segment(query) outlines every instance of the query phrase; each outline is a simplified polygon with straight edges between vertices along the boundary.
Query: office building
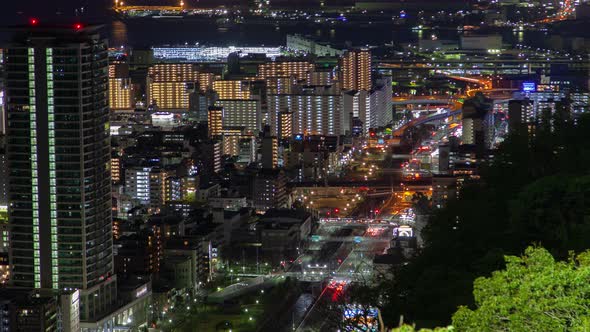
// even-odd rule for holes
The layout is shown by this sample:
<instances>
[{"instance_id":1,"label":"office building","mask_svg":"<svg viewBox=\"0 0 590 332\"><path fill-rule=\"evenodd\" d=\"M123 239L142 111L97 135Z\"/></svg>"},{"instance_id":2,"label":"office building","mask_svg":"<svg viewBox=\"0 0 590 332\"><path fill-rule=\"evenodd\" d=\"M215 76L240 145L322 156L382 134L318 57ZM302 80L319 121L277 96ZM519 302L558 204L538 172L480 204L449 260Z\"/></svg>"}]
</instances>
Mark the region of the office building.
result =
<instances>
[{"instance_id":1,"label":"office building","mask_svg":"<svg viewBox=\"0 0 590 332\"><path fill-rule=\"evenodd\" d=\"M307 79L308 75L314 71L315 65L308 61L280 61L280 60L258 65L258 77L262 79L266 79L272 77L293 77L298 80Z\"/></svg>"},{"instance_id":2,"label":"office building","mask_svg":"<svg viewBox=\"0 0 590 332\"><path fill-rule=\"evenodd\" d=\"M210 173L217 173L221 171L221 159L223 151L223 144L220 140L212 139L211 140L199 143L199 151L194 155L193 159L197 160L201 163L202 167L200 168L204 174L213 175Z\"/></svg>"},{"instance_id":3,"label":"office building","mask_svg":"<svg viewBox=\"0 0 590 332\"><path fill-rule=\"evenodd\" d=\"M189 107L189 97L191 93L199 90L206 91L212 86L213 76L211 73L202 73L198 71L196 67L191 64L172 63L174 64L156 64L149 68L147 80L147 99L148 103L156 105L161 110L167 110L186 111Z\"/></svg>"},{"instance_id":4,"label":"office building","mask_svg":"<svg viewBox=\"0 0 590 332\"><path fill-rule=\"evenodd\" d=\"M494 139L493 112L493 102L491 99L487 98L481 93L477 93L474 97L466 100L463 105L462 112L462 140L463 144L476 146L477 152L479 155L484 150L492 147Z\"/></svg>"},{"instance_id":5,"label":"office building","mask_svg":"<svg viewBox=\"0 0 590 332\"><path fill-rule=\"evenodd\" d=\"M208 107L208 124L209 138L213 137L218 136L222 134L223 122L223 107L213 106Z\"/></svg>"},{"instance_id":6,"label":"office building","mask_svg":"<svg viewBox=\"0 0 590 332\"><path fill-rule=\"evenodd\" d=\"M344 53L342 50L334 48L327 44L320 43L310 38L300 35L297 34L293 35L287 35L287 39L286 44L288 50L311 54L318 56L330 56L332 57L341 55Z\"/></svg>"},{"instance_id":7,"label":"office building","mask_svg":"<svg viewBox=\"0 0 590 332\"><path fill-rule=\"evenodd\" d=\"M138 201L140 204L147 205L150 203L150 177L151 167L129 167L125 169L125 192L131 197Z\"/></svg>"},{"instance_id":8,"label":"office building","mask_svg":"<svg viewBox=\"0 0 590 332\"><path fill-rule=\"evenodd\" d=\"M4 58L8 116L11 120L8 125L7 160L11 166L9 176L9 222L11 227L10 256L12 269L11 283L17 287L56 289L80 289L80 316L82 320L93 320L110 312L112 304L116 301L116 277L113 272L111 206L110 142L108 127L108 70L106 45L97 32L100 27L76 25L72 27L46 27L40 26L16 28L11 43L5 46Z\"/></svg>"},{"instance_id":9,"label":"office building","mask_svg":"<svg viewBox=\"0 0 590 332\"><path fill-rule=\"evenodd\" d=\"M448 143L442 143L438 145L438 168L437 173L440 174L448 174L450 167L450 144Z\"/></svg>"},{"instance_id":10,"label":"office building","mask_svg":"<svg viewBox=\"0 0 590 332\"><path fill-rule=\"evenodd\" d=\"M166 179L173 174L168 171L155 167L134 166L125 169L125 193L134 199L137 203L148 207L151 213L158 213L164 204L166 196Z\"/></svg>"},{"instance_id":11,"label":"office building","mask_svg":"<svg viewBox=\"0 0 590 332\"><path fill-rule=\"evenodd\" d=\"M79 298L79 291L58 292L54 290L8 289L2 289L0 292L0 331L4 332L17 331L45 332L72 331L80 331Z\"/></svg>"},{"instance_id":12,"label":"office building","mask_svg":"<svg viewBox=\"0 0 590 332\"><path fill-rule=\"evenodd\" d=\"M179 125L179 122L174 113L166 112L156 112L151 114L150 119L151 117L152 126L159 127L163 130L170 130L174 127Z\"/></svg>"},{"instance_id":13,"label":"office building","mask_svg":"<svg viewBox=\"0 0 590 332\"><path fill-rule=\"evenodd\" d=\"M268 135L262 138L261 150L261 154L262 168L265 169L274 169L278 167L278 141L277 137Z\"/></svg>"},{"instance_id":14,"label":"office building","mask_svg":"<svg viewBox=\"0 0 590 332\"><path fill-rule=\"evenodd\" d=\"M223 127L222 142L223 140L223 155L234 156L238 156L240 152L239 153L240 140L248 138L253 136L246 133L245 127Z\"/></svg>"},{"instance_id":15,"label":"office building","mask_svg":"<svg viewBox=\"0 0 590 332\"><path fill-rule=\"evenodd\" d=\"M371 78L371 52L367 49L354 49L346 52L340 60L340 69L342 89L345 90L362 90L367 91L371 90L372 85Z\"/></svg>"},{"instance_id":16,"label":"office building","mask_svg":"<svg viewBox=\"0 0 590 332\"><path fill-rule=\"evenodd\" d=\"M211 89L213 81L215 80L215 75L207 70L203 70L195 65L186 63L162 63L151 66L148 70L148 77L154 82L197 82L202 92Z\"/></svg>"},{"instance_id":17,"label":"office building","mask_svg":"<svg viewBox=\"0 0 590 332\"><path fill-rule=\"evenodd\" d=\"M256 173L252 186L252 195L254 208L258 211L264 212L272 208L281 208L286 207L287 201L287 194L286 189L287 179L285 175L282 171L275 169L266 169Z\"/></svg>"},{"instance_id":18,"label":"office building","mask_svg":"<svg viewBox=\"0 0 590 332\"><path fill-rule=\"evenodd\" d=\"M182 288L191 288L198 289L201 284L211 280L213 269L212 259L214 255L214 249L210 240L207 239L207 236L200 235L199 237L192 237L172 239L167 242L164 251L166 259L173 258L185 257L189 258L190 264L190 268L180 272L177 267L174 271L174 275L177 277L175 281L180 281L179 286L185 286ZM182 259L175 262L182 262Z\"/></svg>"},{"instance_id":19,"label":"office building","mask_svg":"<svg viewBox=\"0 0 590 332\"><path fill-rule=\"evenodd\" d=\"M195 66L191 64L185 63L162 63L160 64L156 64L150 67L148 71L148 77L152 80L156 82L197 82L199 79L199 73Z\"/></svg>"},{"instance_id":20,"label":"office building","mask_svg":"<svg viewBox=\"0 0 590 332\"><path fill-rule=\"evenodd\" d=\"M249 137L240 139L239 144L239 153L237 163L242 165L247 166L252 163L256 162L256 150L257 152L256 140L254 136Z\"/></svg>"},{"instance_id":21,"label":"office building","mask_svg":"<svg viewBox=\"0 0 590 332\"><path fill-rule=\"evenodd\" d=\"M109 65L109 108L112 110L132 110L134 107L134 91L129 74L129 65L118 63Z\"/></svg>"},{"instance_id":22,"label":"office building","mask_svg":"<svg viewBox=\"0 0 590 332\"><path fill-rule=\"evenodd\" d=\"M147 99L149 104L155 105L159 110L170 110L177 111L188 110L189 106L189 96L194 90L191 85L195 83L179 82L152 82L148 79Z\"/></svg>"},{"instance_id":23,"label":"office building","mask_svg":"<svg viewBox=\"0 0 590 332\"><path fill-rule=\"evenodd\" d=\"M182 177L172 176L168 176L165 180L165 195L164 200L166 203L184 200L189 200L196 192L199 186L199 176L186 176Z\"/></svg>"},{"instance_id":24,"label":"office building","mask_svg":"<svg viewBox=\"0 0 590 332\"><path fill-rule=\"evenodd\" d=\"M257 134L261 129L262 123L261 104L260 100L257 96L255 99L220 99L216 101L215 106L223 108L223 127L245 127L245 131L250 134Z\"/></svg>"},{"instance_id":25,"label":"office building","mask_svg":"<svg viewBox=\"0 0 590 332\"><path fill-rule=\"evenodd\" d=\"M293 131L294 113L287 111L279 112L279 119L277 132L277 136L283 139L289 139L293 137Z\"/></svg>"},{"instance_id":26,"label":"office building","mask_svg":"<svg viewBox=\"0 0 590 332\"><path fill-rule=\"evenodd\" d=\"M590 107L590 94L586 92L571 92L566 88L551 84L549 85L539 85L536 91L527 92L519 94L515 94L513 99L508 102L508 116L509 129L512 130L528 128L528 132L532 133L536 124L541 120L544 112L549 116L559 113L566 118L575 117L587 112Z\"/></svg>"},{"instance_id":27,"label":"office building","mask_svg":"<svg viewBox=\"0 0 590 332\"><path fill-rule=\"evenodd\" d=\"M111 179L113 184L118 184L121 180L121 158L117 155L113 155L111 158Z\"/></svg>"},{"instance_id":28,"label":"office building","mask_svg":"<svg viewBox=\"0 0 590 332\"><path fill-rule=\"evenodd\" d=\"M371 128L378 128L392 123L393 119L392 90L392 79L388 76L376 78L375 83L370 95L370 101L371 117L375 122L371 124Z\"/></svg>"},{"instance_id":29,"label":"office building","mask_svg":"<svg viewBox=\"0 0 590 332\"><path fill-rule=\"evenodd\" d=\"M213 89L217 94L219 99L239 100L241 99L246 100L251 98L250 88L248 82L240 80L219 80L213 82Z\"/></svg>"},{"instance_id":30,"label":"office building","mask_svg":"<svg viewBox=\"0 0 590 332\"><path fill-rule=\"evenodd\" d=\"M218 95L212 90L202 91L199 89L194 89L196 90L189 94L189 115L188 113L189 120L199 123L204 123L208 121L208 111L209 107L214 105L215 101L218 99Z\"/></svg>"},{"instance_id":31,"label":"office building","mask_svg":"<svg viewBox=\"0 0 590 332\"><path fill-rule=\"evenodd\" d=\"M525 127L533 122L534 116L532 104L528 99L517 99L509 101L508 112L508 126L510 131L516 131Z\"/></svg>"},{"instance_id":32,"label":"office building","mask_svg":"<svg viewBox=\"0 0 590 332\"><path fill-rule=\"evenodd\" d=\"M6 136L1 136L0 139L0 209L8 207L8 169L6 149Z\"/></svg>"},{"instance_id":33,"label":"office building","mask_svg":"<svg viewBox=\"0 0 590 332\"><path fill-rule=\"evenodd\" d=\"M432 206L439 209L444 207L448 201L457 198L457 179L455 176L443 175L435 175L432 180L432 186L433 190L431 199L432 203Z\"/></svg>"},{"instance_id":34,"label":"office building","mask_svg":"<svg viewBox=\"0 0 590 332\"><path fill-rule=\"evenodd\" d=\"M484 50L497 51L499 52L502 48L502 35L462 35L460 39L460 43L461 49L466 50Z\"/></svg>"},{"instance_id":35,"label":"office building","mask_svg":"<svg viewBox=\"0 0 590 332\"><path fill-rule=\"evenodd\" d=\"M293 92L293 90L297 83L297 79L292 76L288 77L269 77L265 79L266 87L266 94L289 94Z\"/></svg>"},{"instance_id":36,"label":"office building","mask_svg":"<svg viewBox=\"0 0 590 332\"><path fill-rule=\"evenodd\" d=\"M150 196L149 209L150 213L155 214L160 213L161 209L164 205L166 196L166 179L173 173L159 168L155 168L151 170L150 174L149 191L150 191L149 198Z\"/></svg>"},{"instance_id":37,"label":"office building","mask_svg":"<svg viewBox=\"0 0 590 332\"><path fill-rule=\"evenodd\" d=\"M312 135L344 135L350 126L350 116L342 111L342 95L336 86L325 86L305 87L299 86L297 93L285 94L268 95L268 111L272 135L278 135L280 126L279 123L281 113L287 111L293 113L291 134L295 135L299 134ZM281 129L282 132L290 132L284 125Z\"/></svg>"},{"instance_id":38,"label":"office building","mask_svg":"<svg viewBox=\"0 0 590 332\"><path fill-rule=\"evenodd\" d=\"M123 237L118 243L119 248L115 257L115 266L117 271L125 276L130 275L148 275L159 272L162 259L163 244L161 227L151 225L147 225L147 229L144 230L135 235Z\"/></svg>"},{"instance_id":39,"label":"office building","mask_svg":"<svg viewBox=\"0 0 590 332\"><path fill-rule=\"evenodd\" d=\"M374 115L371 111L371 100L369 91L359 90L349 90L342 93L342 105L343 113L347 114L351 117L359 120L362 124L362 130L365 134L369 134L369 129L373 127L376 122Z\"/></svg>"},{"instance_id":40,"label":"office building","mask_svg":"<svg viewBox=\"0 0 590 332\"><path fill-rule=\"evenodd\" d=\"M310 73L307 78L307 85L330 85L335 84L338 80L338 76L336 71L332 69L320 71L316 70L316 71Z\"/></svg>"},{"instance_id":41,"label":"office building","mask_svg":"<svg viewBox=\"0 0 590 332\"><path fill-rule=\"evenodd\" d=\"M469 145L475 145L481 139L483 144L483 118L466 117L462 119L462 143Z\"/></svg>"}]
</instances>

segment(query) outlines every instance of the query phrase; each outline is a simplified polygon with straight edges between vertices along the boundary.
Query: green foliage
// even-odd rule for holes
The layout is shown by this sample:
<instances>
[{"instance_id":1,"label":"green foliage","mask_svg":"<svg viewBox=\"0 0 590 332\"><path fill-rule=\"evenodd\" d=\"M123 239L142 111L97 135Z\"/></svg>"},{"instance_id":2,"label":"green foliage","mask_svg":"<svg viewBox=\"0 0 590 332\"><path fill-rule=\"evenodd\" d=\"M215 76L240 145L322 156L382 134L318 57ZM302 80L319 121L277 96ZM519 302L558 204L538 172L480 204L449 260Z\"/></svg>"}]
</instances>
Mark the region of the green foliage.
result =
<instances>
[{"instance_id":1,"label":"green foliage","mask_svg":"<svg viewBox=\"0 0 590 332\"><path fill-rule=\"evenodd\" d=\"M564 262L556 261L548 251L542 248L529 247L523 257L506 256L506 270L494 272L490 278L479 277L474 283L474 295L477 309L473 310L463 306L453 315L453 326L461 331L587 331L590 327L590 262L590 250Z\"/></svg>"},{"instance_id":2,"label":"green foliage","mask_svg":"<svg viewBox=\"0 0 590 332\"><path fill-rule=\"evenodd\" d=\"M450 323L450 318L459 306L475 307L476 303L472 293L474 280L481 276L489 276L493 271L505 268L504 255L519 255L528 246L536 243L542 245L559 259L567 258L570 250L580 252L590 247L587 241L590 236L590 141L590 119L587 115L579 118L575 126L572 121L566 121L558 115L551 118L544 118L536 129L534 135L529 135L527 130L518 131L507 138L496 152L492 162L482 167L481 181L465 184L458 199L450 202L445 208L435 211L423 231L425 247L417 258L394 272L396 279L382 283L383 294L380 308L387 326L396 326L402 314L405 320L424 327L442 326Z\"/></svg>"},{"instance_id":3,"label":"green foliage","mask_svg":"<svg viewBox=\"0 0 590 332\"><path fill-rule=\"evenodd\" d=\"M195 192L190 192L186 194L184 200L187 203L197 203L196 194Z\"/></svg>"},{"instance_id":4,"label":"green foliage","mask_svg":"<svg viewBox=\"0 0 590 332\"><path fill-rule=\"evenodd\" d=\"M391 332L452 332L456 330L451 326L442 328L440 327L432 329L417 329L413 326L408 325L404 325L402 326L391 330Z\"/></svg>"},{"instance_id":5,"label":"green foliage","mask_svg":"<svg viewBox=\"0 0 590 332\"><path fill-rule=\"evenodd\" d=\"M417 214L422 215L427 215L431 213L431 202L425 194L421 192L420 192L413 195L411 201L412 201L412 205Z\"/></svg>"}]
</instances>

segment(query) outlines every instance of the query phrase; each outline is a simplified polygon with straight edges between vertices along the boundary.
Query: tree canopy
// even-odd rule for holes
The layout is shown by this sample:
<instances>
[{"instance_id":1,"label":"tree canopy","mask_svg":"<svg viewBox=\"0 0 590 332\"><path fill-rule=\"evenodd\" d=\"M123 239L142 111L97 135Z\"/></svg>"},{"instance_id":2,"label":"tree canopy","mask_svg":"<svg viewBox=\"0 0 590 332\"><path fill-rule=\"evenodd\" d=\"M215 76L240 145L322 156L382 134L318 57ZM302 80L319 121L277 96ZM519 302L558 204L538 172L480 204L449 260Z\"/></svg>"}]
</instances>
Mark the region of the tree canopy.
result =
<instances>
[{"instance_id":1,"label":"tree canopy","mask_svg":"<svg viewBox=\"0 0 590 332\"><path fill-rule=\"evenodd\" d=\"M429 329L417 329L413 326L407 325L403 325L403 326L396 328L392 329L391 332L451 332L456 331L452 326L444 328L438 327L439 328Z\"/></svg>"},{"instance_id":2,"label":"tree canopy","mask_svg":"<svg viewBox=\"0 0 590 332\"><path fill-rule=\"evenodd\" d=\"M453 326L460 331L587 331L590 327L590 256L590 250L566 261L556 261L546 249L529 247L522 257L506 256L506 269L494 272L490 278L482 277L475 280L474 293L476 309L472 310L464 306L453 315Z\"/></svg>"},{"instance_id":3,"label":"tree canopy","mask_svg":"<svg viewBox=\"0 0 590 332\"><path fill-rule=\"evenodd\" d=\"M419 255L408 264L394 271L395 279L382 283L383 294L379 307L388 326L395 326L402 314L405 321L414 322L420 327L444 326L451 322L451 317L460 305L474 308L477 303L473 295L473 284L475 279L505 267L504 255L519 255L531 244L540 244L559 259L567 258L570 250L580 252L590 247L586 239L590 238L590 120L585 114L575 121L567 121L557 116L542 118L532 135L526 127L508 136L489 161L481 167L481 181L468 183L462 188L458 199L450 201L445 208L434 211L429 223L421 232L426 243Z\"/></svg>"}]
</instances>

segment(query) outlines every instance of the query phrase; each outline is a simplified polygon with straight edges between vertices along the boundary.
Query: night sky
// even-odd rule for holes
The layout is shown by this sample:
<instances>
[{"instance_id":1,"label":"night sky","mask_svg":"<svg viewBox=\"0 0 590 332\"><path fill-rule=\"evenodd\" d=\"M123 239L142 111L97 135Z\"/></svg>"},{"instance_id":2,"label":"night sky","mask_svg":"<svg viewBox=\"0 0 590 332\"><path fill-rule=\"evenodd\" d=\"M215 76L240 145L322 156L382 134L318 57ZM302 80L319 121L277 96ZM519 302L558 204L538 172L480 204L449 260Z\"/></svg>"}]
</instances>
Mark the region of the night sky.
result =
<instances>
[{"instance_id":1,"label":"night sky","mask_svg":"<svg viewBox=\"0 0 590 332\"><path fill-rule=\"evenodd\" d=\"M2 1L2 11L0 11L0 17L3 25L26 22L31 17L36 17L50 19L54 21L67 19L70 20L75 16L75 8L86 7L91 17L99 17L104 16L106 8L111 4L113 0L17 0L15 1ZM243 1L253 1L251 0L185 0L185 3L194 6L207 3L234 4ZM155 4L159 3L166 4L175 3L175 0L129 0L128 3L145 4ZM441 1L439 0L384 0L395 2L422 2L426 3ZM331 1L337 3L354 1L352 0L325 0L329 3ZM446 0L447 3L456 3L465 2L465 0ZM291 4L299 0L288 0Z\"/></svg>"}]
</instances>

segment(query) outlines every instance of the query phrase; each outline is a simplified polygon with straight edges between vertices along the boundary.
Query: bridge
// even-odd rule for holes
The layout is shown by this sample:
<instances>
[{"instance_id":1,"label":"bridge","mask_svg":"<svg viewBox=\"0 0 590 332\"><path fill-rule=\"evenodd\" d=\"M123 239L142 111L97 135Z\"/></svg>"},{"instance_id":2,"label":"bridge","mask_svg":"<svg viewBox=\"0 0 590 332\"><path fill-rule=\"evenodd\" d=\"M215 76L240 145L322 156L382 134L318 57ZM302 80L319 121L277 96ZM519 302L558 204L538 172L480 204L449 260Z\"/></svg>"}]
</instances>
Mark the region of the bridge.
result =
<instances>
[{"instance_id":1,"label":"bridge","mask_svg":"<svg viewBox=\"0 0 590 332\"><path fill-rule=\"evenodd\" d=\"M130 10L145 11L181 11L185 8L185 4L184 0L174 0L179 2L177 6L171 5L159 5L155 4L151 5L138 4L143 1L125 0L114 0L112 9L119 12L132 11Z\"/></svg>"},{"instance_id":2,"label":"bridge","mask_svg":"<svg viewBox=\"0 0 590 332\"><path fill-rule=\"evenodd\" d=\"M277 276L260 275L252 279L246 280L242 282L236 283L208 295L207 300L214 303L221 303L225 301L245 294L253 290L261 289L271 285L271 281Z\"/></svg>"},{"instance_id":3,"label":"bridge","mask_svg":"<svg viewBox=\"0 0 590 332\"><path fill-rule=\"evenodd\" d=\"M436 59L432 60L428 59L382 59L376 62L374 67L378 69L404 69L421 69L442 71L449 70L455 71L460 70L479 69L480 71L484 69L496 70L513 69L524 74L533 72L537 69L542 68L546 68L547 64L546 58L516 58L512 59L484 58L473 57L462 59ZM569 64L573 63L577 65L579 64L585 68L590 67L586 58L554 57L551 61L552 63ZM521 65L528 65L524 67Z\"/></svg>"},{"instance_id":4,"label":"bridge","mask_svg":"<svg viewBox=\"0 0 590 332\"><path fill-rule=\"evenodd\" d=\"M380 243L389 244L391 239L385 238L374 237L354 236L341 236L343 237L335 236L329 236L313 235L311 239L312 242L320 242L324 243L329 242L354 243L362 243L369 244ZM367 226L366 224L364 225L359 224L359 226ZM394 225L387 225L390 226L396 226Z\"/></svg>"},{"instance_id":5,"label":"bridge","mask_svg":"<svg viewBox=\"0 0 590 332\"><path fill-rule=\"evenodd\" d=\"M561 6L562 6L558 13L552 17L548 17L544 19L537 21L537 23L552 23L561 21L566 20L571 17L575 15L575 4L573 0L564 0L566 1L561 2Z\"/></svg>"},{"instance_id":6,"label":"bridge","mask_svg":"<svg viewBox=\"0 0 590 332\"><path fill-rule=\"evenodd\" d=\"M392 105L421 105L425 104L432 105L448 105L452 104L455 100L451 98L444 99L438 97L418 96L413 97L392 97Z\"/></svg>"},{"instance_id":7,"label":"bridge","mask_svg":"<svg viewBox=\"0 0 590 332\"><path fill-rule=\"evenodd\" d=\"M128 5L125 5L121 6L117 6L113 7L114 10L118 12L141 11L157 11L176 12L180 12L184 10L185 9L181 6L138 6Z\"/></svg>"},{"instance_id":8,"label":"bridge","mask_svg":"<svg viewBox=\"0 0 590 332\"><path fill-rule=\"evenodd\" d=\"M289 186L295 188L303 187L308 188L336 187L341 188L345 187L352 188L361 188L370 187L374 189L378 188L381 189L389 189L396 191L404 190L404 188L413 187L431 186L431 179L416 179L404 181L404 185L385 185L391 181L388 177L387 179L359 181L328 181L328 184L322 181L289 182Z\"/></svg>"},{"instance_id":9,"label":"bridge","mask_svg":"<svg viewBox=\"0 0 590 332\"><path fill-rule=\"evenodd\" d=\"M431 122L443 120L447 118L461 115L462 111L461 109L452 109L447 112L443 113L437 113L428 115L412 120L399 128L391 135L401 137L408 128Z\"/></svg>"},{"instance_id":10,"label":"bridge","mask_svg":"<svg viewBox=\"0 0 590 332\"><path fill-rule=\"evenodd\" d=\"M370 219L348 218L320 218L318 223L328 226L381 226L385 227L390 226L397 226L397 223L391 220L379 219ZM312 236L312 242L314 239ZM391 195L391 193L388 194Z\"/></svg>"}]
</instances>

